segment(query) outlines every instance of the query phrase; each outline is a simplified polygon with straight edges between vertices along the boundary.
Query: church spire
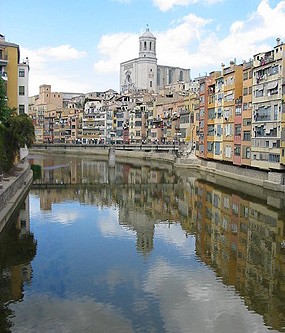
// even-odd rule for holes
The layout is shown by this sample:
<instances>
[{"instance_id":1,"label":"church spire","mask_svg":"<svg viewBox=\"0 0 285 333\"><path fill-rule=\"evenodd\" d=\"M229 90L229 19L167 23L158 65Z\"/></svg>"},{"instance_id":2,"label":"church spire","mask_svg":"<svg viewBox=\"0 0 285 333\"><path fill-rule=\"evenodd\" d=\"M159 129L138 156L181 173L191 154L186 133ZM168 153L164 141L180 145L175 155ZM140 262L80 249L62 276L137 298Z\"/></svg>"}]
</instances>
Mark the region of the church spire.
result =
<instances>
[{"instance_id":1,"label":"church spire","mask_svg":"<svg viewBox=\"0 0 285 333\"><path fill-rule=\"evenodd\" d=\"M156 58L156 39L152 33L150 31L148 23L146 26L146 30L139 38L139 57L145 57L152 58Z\"/></svg>"}]
</instances>

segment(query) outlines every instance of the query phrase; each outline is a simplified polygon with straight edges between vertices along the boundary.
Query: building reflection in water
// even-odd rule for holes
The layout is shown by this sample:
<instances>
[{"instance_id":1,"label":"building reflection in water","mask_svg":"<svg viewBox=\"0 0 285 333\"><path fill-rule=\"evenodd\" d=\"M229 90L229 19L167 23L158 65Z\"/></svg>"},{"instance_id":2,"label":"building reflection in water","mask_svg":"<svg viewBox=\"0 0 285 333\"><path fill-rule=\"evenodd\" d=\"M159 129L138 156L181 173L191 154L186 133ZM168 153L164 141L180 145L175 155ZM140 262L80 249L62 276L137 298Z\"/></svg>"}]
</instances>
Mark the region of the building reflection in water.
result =
<instances>
[{"instance_id":1,"label":"building reflection in water","mask_svg":"<svg viewBox=\"0 0 285 333\"><path fill-rule=\"evenodd\" d=\"M163 171L154 165L116 164L115 168L109 169L106 161L70 160L66 165L66 159L62 161L58 160L42 161L43 178L34 185L33 193L40 197L41 209L48 210L52 209L52 204L67 200L73 200L92 205L107 206L117 205L119 212L119 223L137 233L137 251L146 256L152 251L156 223L180 223L186 235L196 235L196 255L212 269L225 285L234 286L236 291L244 300L247 307L263 316L265 324L275 329L280 330L285 327L285 232L284 201L268 196L256 199L245 194L238 194L221 186L200 180L193 174L189 176L179 176L167 165ZM63 189L59 186L65 184L73 185ZM42 183L46 184L46 190L41 189ZM31 163L40 163L37 159Z\"/></svg>"},{"instance_id":2,"label":"building reflection in water","mask_svg":"<svg viewBox=\"0 0 285 333\"><path fill-rule=\"evenodd\" d=\"M31 262L36 253L36 243L34 237L30 232L29 205L29 198L28 195L19 208L14 214L0 235L0 266L1 270L0 281L0 332L10 332L11 324L9 319L13 314L8 305L13 302L17 302L23 300L23 285L31 283L32 273Z\"/></svg>"}]
</instances>

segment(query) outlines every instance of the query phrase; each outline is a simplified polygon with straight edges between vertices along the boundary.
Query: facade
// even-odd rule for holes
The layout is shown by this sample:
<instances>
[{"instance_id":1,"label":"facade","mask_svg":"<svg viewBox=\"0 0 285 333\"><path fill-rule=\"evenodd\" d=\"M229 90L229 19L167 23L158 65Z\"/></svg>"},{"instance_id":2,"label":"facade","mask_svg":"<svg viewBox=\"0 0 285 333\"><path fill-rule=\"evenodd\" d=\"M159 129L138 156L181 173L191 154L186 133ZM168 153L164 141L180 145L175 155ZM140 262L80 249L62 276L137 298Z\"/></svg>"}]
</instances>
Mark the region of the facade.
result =
<instances>
[{"instance_id":1,"label":"facade","mask_svg":"<svg viewBox=\"0 0 285 333\"><path fill-rule=\"evenodd\" d=\"M282 143L282 129L284 132L284 87L285 69L284 65L285 57L285 44L281 43L277 38L277 44L272 50L254 55L253 62L253 94L252 98L253 112L252 122L253 132L251 152L251 166L258 167L264 169L285 169L284 164L280 164L281 160L284 162L284 140Z\"/></svg>"},{"instance_id":2,"label":"facade","mask_svg":"<svg viewBox=\"0 0 285 333\"><path fill-rule=\"evenodd\" d=\"M182 83L186 83L190 82L190 69L185 69L177 67L167 66L162 66L157 64L156 49L156 39L149 29L148 27L145 32L139 37L139 57L131 60L126 61L120 64L120 85L122 94L123 93L143 91L148 92L158 92L159 89L163 88L167 85L170 85L178 82Z\"/></svg>"},{"instance_id":3,"label":"facade","mask_svg":"<svg viewBox=\"0 0 285 333\"><path fill-rule=\"evenodd\" d=\"M19 114L28 113L28 96L29 62L27 58L20 64L20 50L19 45L5 41L5 37L0 34L0 74L1 78L5 81L6 87L6 93L8 101L8 106L12 108L16 109Z\"/></svg>"},{"instance_id":4,"label":"facade","mask_svg":"<svg viewBox=\"0 0 285 333\"><path fill-rule=\"evenodd\" d=\"M140 81L133 80L139 72L125 73L128 82L127 93L119 94L113 91L88 93L75 96L67 93L52 93L48 85L41 85L39 95L30 99L30 113L36 126L37 142L49 142L106 143L126 144L133 143L175 144L186 143L191 150L196 149L196 155L201 158L241 166L258 168L263 170L282 171L285 167L285 131L284 44L279 41L272 51L256 54L252 60L238 65L233 61L226 67L222 64L222 71L213 71L208 75L187 83L179 82L159 88L159 93L145 89L141 89L135 84L147 77L142 76ZM137 58L129 62L135 66L140 63L156 63L156 38L147 30L140 38L140 58L146 58L136 63ZM284 183L284 175L274 173L273 177L279 177ZM153 79L159 75L149 75L147 80Z\"/></svg>"},{"instance_id":5,"label":"facade","mask_svg":"<svg viewBox=\"0 0 285 333\"><path fill-rule=\"evenodd\" d=\"M241 164L247 166L251 165L251 148L252 126L252 73L253 69L252 65L252 61L243 63L243 85L242 108L242 130L241 153Z\"/></svg>"},{"instance_id":6,"label":"facade","mask_svg":"<svg viewBox=\"0 0 285 333\"><path fill-rule=\"evenodd\" d=\"M22 63L18 64L18 113L21 114L28 114L29 100L29 89L28 91L29 85L29 60L27 57Z\"/></svg>"}]
</instances>

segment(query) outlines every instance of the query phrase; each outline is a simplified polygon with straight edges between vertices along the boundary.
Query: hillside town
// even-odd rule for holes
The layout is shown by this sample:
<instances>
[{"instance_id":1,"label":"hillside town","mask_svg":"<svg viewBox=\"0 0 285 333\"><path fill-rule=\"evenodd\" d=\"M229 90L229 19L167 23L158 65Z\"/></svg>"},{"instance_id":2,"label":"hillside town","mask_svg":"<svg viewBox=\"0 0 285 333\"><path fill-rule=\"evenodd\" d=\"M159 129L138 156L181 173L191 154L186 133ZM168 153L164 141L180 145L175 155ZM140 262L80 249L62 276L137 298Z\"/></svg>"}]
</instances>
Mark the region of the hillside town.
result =
<instances>
[{"instance_id":1,"label":"hillside town","mask_svg":"<svg viewBox=\"0 0 285 333\"><path fill-rule=\"evenodd\" d=\"M239 64L234 60L227 65L221 63L221 68L194 79L190 79L190 69L158 65L156 55L156 39L148 28L139 38L139 57L120 64L120 93L112 90L85 93L53 92L51 84L42 84L39 88L39 94L28 98L29 59L19 62L19 46L5 41L5 37L1 35L0 48L0 68L1 76L7 83L7 96L11 107L16 107L19 113L28 113L32 119L35 129L36 143L89 144L184 144L200 158L265 170L285 170L285 55L284 44L278 37L272 49L253 55L252 59ZM12 95L14 85L18 85L18 96Z\"/></svg>"}]
</instances>

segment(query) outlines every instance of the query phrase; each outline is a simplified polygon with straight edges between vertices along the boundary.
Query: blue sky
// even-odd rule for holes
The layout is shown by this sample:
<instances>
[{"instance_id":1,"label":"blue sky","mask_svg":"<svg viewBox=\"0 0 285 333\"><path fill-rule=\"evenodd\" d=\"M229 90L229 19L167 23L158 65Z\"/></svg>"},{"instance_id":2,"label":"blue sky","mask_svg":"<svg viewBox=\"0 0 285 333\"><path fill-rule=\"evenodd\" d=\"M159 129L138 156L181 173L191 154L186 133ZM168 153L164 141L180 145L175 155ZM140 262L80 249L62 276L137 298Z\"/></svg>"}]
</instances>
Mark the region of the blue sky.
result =
<instances>
[{"instance_id":1,"label":"blue sky","mask_svg":"<svg viewBox=\"0 0 285 333\"><path fill-rule=\"evenodd\" d=\"M269 0L86 0L80 1L68 0L0 0L0 33L5 35L6 40L20 45L21 58L30 57L30 95L38 94L39 84L52 84L52 91L77 92L103 91L111 88L119 91L119 63L138 57L138 38L144 31L147 24L157 39L157 56L159 64L177 66L191 69L191 77L194 78L214 70L220 70L222 62L226 64L235 59L238 63L249 59L258 52L269 50L274 46L277 36L285 43L285 1Z\"/></svg>"}]
</instances>

